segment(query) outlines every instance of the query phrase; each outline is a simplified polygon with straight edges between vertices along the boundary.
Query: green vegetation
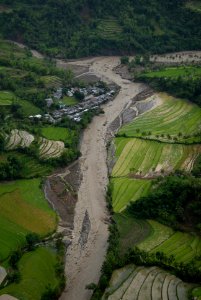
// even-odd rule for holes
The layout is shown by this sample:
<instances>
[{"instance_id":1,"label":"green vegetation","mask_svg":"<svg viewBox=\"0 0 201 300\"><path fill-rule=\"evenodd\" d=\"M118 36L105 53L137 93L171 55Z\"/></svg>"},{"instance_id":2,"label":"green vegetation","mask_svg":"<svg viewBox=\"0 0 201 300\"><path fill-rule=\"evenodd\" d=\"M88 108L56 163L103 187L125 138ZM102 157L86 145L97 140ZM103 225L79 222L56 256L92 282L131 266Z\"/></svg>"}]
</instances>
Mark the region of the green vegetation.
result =
<instances>
[{"instance_id":1,"label":"green vegetation","mask_svg":"<svg viewBox=\"0 0 201 300\"><path fill-rule=\"evenodd\" d=\"M190 9L191 9L191 10L196 12L201 13L201 4L199 0L195 0L191 1L192 0L188 1L187 0L186 7Z\"/></svg>"},{"instance_id":2,"label":"green vegetation","mask_svg":"<svg viewBox=\"0 0 201 300\"><path fill-rule=\"evenodd\" d=\"M130 205L130 211L136 216L141 218L156 219L163 223L168 224L171 226L176 227L181 224L191 228L198 229L200 232L201 223L200 225L201 212L200 208L201 202L201 182L200 178L194 178L193 176L189 176L181 174L175 174L158 180L159 181L153 186L152 190L148 195L141 198L137 200Z\"/></svg>"},{"instance_id":3,"label":"green vegetation","mask_svg":"<svg viewBox=\"0 0 201 300\"><path fill-rule=\"evenodd\" d=\"M144 71L143 71L138 74L136 74L135 78L142 81L149 83L154 89L161 91L165 91L177 97L187 99L201 106L201 66L184 66L186 67L162 68L158 70Z\"/></svg>"},{"instance_id":4,"label":"green vegetation","mask_svg":"<svg viewBox=\"0 0 201 300\"><path fill-rule=\"evenodd\" d=\"M0 261L4 260L15 250L21 247L25 244L25 235L30 232L34 232L42 236L46 236L55 230L56 224L56 216L49 206L40 187L40 179L34 179L32 180L22 180L9 183L0 186L0 241L1 245L0 254Z\"/></svg>"},{"instance_id":5,"label":"green vegetation","mask_svg":"<svg viewBox=\"0 0 201 300\"><path fill-rule=\"evenodd\" d=\"M11 105L12 103L15 98L14 94L12 92L6 91L0 91L0 106Z\"/></svg>"},{"instance_id":6,"label":"green vegetation","mask_svg":"<svg viewBox=\"0 0 201 300\"><path fill-rule=\"evenodd\" d=\"M38 49L52 57L60 56L71 57L80 57L101 54L123 54L151 52L155 52L162 53L170 51L189 50L200 49L201 31L200 15L198 9L192 10L191 6L199 8L198 2L192 1L190 6L185 4L188 1L173 0L163 3L159 0L154 0L150 2L143 0L139 1L125 0L124 2L116 0L112 1L107 0L103 1L91 0L80 1L67 0L63 0L58 3L48 0L41 4L41 0L16 0L10 1L6 0L2 0L0 19L1 34L7 39L23 41L32 48Z\"/></svg>"},{"instance_id":7,"label":"green vegetation","mask_svg":"<svg viewBox=\"0 0 201 300\"><path fill-rule=\"evenodd\" d=\"M156 99L161 102L157 107L141 115L134 119L134 121L122 127L119 132L119 135L125 135L128 137L140 137L148 139L154 139L169 142L174 142L191 143L195 141L200 143L201 139L201 133L200 129L201 123L201 109L197 106L190 103L184 100L177 99L173 97L169 96L165 94L158 94L153 97L153 100Z\"/></svg>"},{"instance_id":8,"label":"green vegetation","mask_svg":"<svg viewBox=\"0 0 201 300\"><path fill-rule=\"evenodd\" d=\"M71 106L78 104L78 100L74 97L64 96L62 100L62 103L66 105Z\"/></svg>"},{"instance_id":9,"label":"green vegetation","mask_svg":"<svg viewBox=\"0 0 201 300\"><path fill-rule=\"evenodd\" d=\"M55 266L57 262L56 256L54 252L48 248L44 248L40 247L34 251L26 254L21 258L18 264L19 272L21 279L19 283L13 283L9 285L0 291L0 295L4 294L8 294L18 298L18 299L33 300L40 300L42 295L47 291L47 287L51 286L51 289L57 289L59 285L59 281L55 272Z\"/></svg>"},{"instance_id":10,"label":"green vegetation","mask_svg":"<svg viewBox=\"0 0 201 300\"><path fill-rule=\"evenodd\" d=\"M201 76L201 66L176 66L178 67L173 67L163 68L160 70L150 71L144 74L146 76L152 78L162 78L160 77L169 78L176 78L180 77L185 78L196 78L196 77L200 78Z\"/></svg>"},{"instance_id":11,"label":"green vegetation","mask_svg":"<svg viewBox=\"0 0 201 300\"><path fill-rule=\"evenodd\" d=\"M192 163L196 158L200 148L199 146L192 146L173 144L168 144L134 138L133 139L127 138L120 138L120 143L118 140L117 145L117 152L119 156L115 165L112 172L112 177L133 176L148 177L152 177L178 169L185 169L189 170L189 165L191 169ZM122 142L124 145L124 140L126 140L126 144L122 150ZM118 148L120 148L122 152L120 154L120 150Z\"/></svg>"},{"instance_id":12,"label":"green vegetation","mask_svg":"<svg viewBox=\"0 0 201 300\"><path fill-rule=\"evenodd\" d=\"M117 19L113 18L107 18L109 19L104 19L99 21L97 28L98 33L102 39L107 40L117 40L119 34L119 38L121 38L122 28L118 23Z\"/></svg>"},{"instance_id":13,"label":"green vegetation","mask_svg":"<svg viewBox=\"0 0 201 300\"><path fill-rule=\"evenodd\" d=\"M144 220L137 219L127 212L122 212L124 213L118 213L114 214L113 218L117 227L119 234L119 251L120 255L124 254L131 248L140 243L140 241L144 241L150 234L153 230L153 228L148 221Z\"/></svg>"},{"instance_id":14,"label":"green vegetation","mask_svg":"<svg viewBox=\"0 0 201 300\"><path fill-rule=\"evenodd\" d=\"M48 126L50 127L42 127L41 130L42 136L50 140L54 140L56 141L60 140L64 142L65 142L71 137L72 133L72 131L66 128L58 127L52 127Z\"/></svg>"},{"instance_id":15,"label":"green vegetation","mask_svg":"<svg viewBox=\"0 0 201 300\"><path fill-rule=\"evenodd\" d=\"M128 204L128 203L133 202L142 197L147 195L150 189L151 183L151 181L147 180L140 179L122 178L113 178L111 181L113 187L112 200L112 204L114 212L120 212L126 208Z\"/></svg>"}]
</instances>

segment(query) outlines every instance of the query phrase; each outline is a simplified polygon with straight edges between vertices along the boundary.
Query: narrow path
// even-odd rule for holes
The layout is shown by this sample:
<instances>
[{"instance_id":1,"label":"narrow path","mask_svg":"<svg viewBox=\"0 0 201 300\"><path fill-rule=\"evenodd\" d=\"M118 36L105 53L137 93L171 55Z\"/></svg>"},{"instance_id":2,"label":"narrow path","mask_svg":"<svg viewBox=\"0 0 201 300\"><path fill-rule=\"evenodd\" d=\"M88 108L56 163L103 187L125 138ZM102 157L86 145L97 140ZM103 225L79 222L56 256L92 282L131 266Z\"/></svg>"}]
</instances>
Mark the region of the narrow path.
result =
<instances>
[{"instance_id":1,"label":"narrow path","mask_svg":"<svg viewBox=\"0 0 201 300\"><path fill-rule=\"evenodd\" d=\"M121 89L114 101L109 103L104 106L105 114L95 117L89 127L85 130L81 146L82 157L80 159L81 171L83 175L83 179L78 194L78 200L75 214L73 239L72 244L68 250L66 261L67 286L60 300L86 300L91 298L91 292L85 289L86 285L92 282L98 283L101 267L103 263L107 248L108 232L108 214L105 201L105 193L108 182L106 160L107 156L105 139L108 125L116 118L126 105L133 97L144 89L144 85L131 82L123 79L113 71L113 68L119 64L119 57L109 57L107 58L101 57L94 59L80 62L81 65L91 63L90 71L103 80L107 81L112 81L119 85ZM84 239L79 237L83 235L83 220L86 219L86 212L89 219L86 227L88 231L84 233ZM76 61L75 64L79 65L79 61ZM79 241L85 241L84 244Z\"/></svg>"}]
</instances>

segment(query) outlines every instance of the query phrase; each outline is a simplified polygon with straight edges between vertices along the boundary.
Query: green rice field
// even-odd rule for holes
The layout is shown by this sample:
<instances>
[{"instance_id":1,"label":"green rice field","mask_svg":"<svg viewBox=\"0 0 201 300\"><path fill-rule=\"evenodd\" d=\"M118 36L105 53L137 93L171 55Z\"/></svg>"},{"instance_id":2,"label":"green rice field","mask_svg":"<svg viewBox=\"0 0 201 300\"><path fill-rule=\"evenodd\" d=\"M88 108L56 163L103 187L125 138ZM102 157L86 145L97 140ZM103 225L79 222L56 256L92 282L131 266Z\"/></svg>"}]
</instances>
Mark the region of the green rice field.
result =
<instances>
[{"instance_id":1,"label":"green rice field","mask_svg":"<svg viewBox=\"0 0 201 300\"><path fill-rule=\"evenodd\" d=\"M201 108L194 104L188 102L184 100L177 99L166 94L160 93L159 96L162 101L160 105L153 109L141 115L136 118L130 123L124 126L120 129L119 134L124 134L128 137L145 137L148 139L154 139L171 142L175 139L186 143L194 141L200 142L201 138L201 135L194 137L195 134L201 134Z\"/></svg>"},{"instance_id":2,"label":"green rice field","mask_svg":"<svg viewBox=\"0 0 201 300\"><path fill-rule=\"evenodd\" d=\"M69 129L60 127L55 127L47 126L49 127L45 127L41 128L42 136L46 138L47 139L57 141L61 141L66 142L70 134L70 133Z\"/></svg>"},{"instance_id":3,"label":"green rice field","mask_svg":"<svg viewBox=\"0 0 201 300\"><path fill-rule=\"evenodd\" d=\"M21 279L19 283L13 283L9 285L0 291L0 295L7 294L11 295L21 300L40 300L42 295L46 290L49 285L53 289L58 286L58 280L55 273L55 266L57 262L55 253L49 249L41 247L31 252L24 254L20 260L18 265L19 267L19 271L21 275Z\"/></svg>"},{"instance_id":4,"label":"green rice field","mask_svg":"<svg viewBox=\"0 0 201 300\"><path fill-rule=\"evenodd\" d=\"M193 163L197 156L200 150L200 145L189 146L191 145L167 144L158 142L134 138L133 139L127 138L115 138L117 160L112 172L112 177L121 177L131 175L137 175L145 177L152 177L164 172L170 172L177 169L184 169L190 171L192 167Z\"/></svg>"},{"instance_id":5,"label":"green rice field","mask_svg":"<svg viewBox=\"0 0 201 300\"><path fill-rule=\"evenodd\" d=\"M14 99L15 99L15 95L12 92L8 91L0 91L0 106L4 106L11 105Z\"/></svg>"},{"instance_id":6,"label":"green rice field","mask_svg":"<svg viewBox=\"0 0 201 300\"><path fill-rule=\"evenodd\" d=\"M173 231L171 228L151 220L149 222L152 228L151 234L142 242L137 246L142 250L152 252L158 252L158 251L162 252L168 256L174 255L176 262L180 262L187 263L194 259L196 260L196 266L201 269L201 239L199 236L188 233L181 232L177 231Z\"/></svg>"},{"instance_id":7,"label":"green rice field","mask_svg":"<svg viewBox=\"0 0 201 300\"><path fill-rule=\"evenodd\" d=\"M168 77L172 78L183 77L200 77L201 75L201 67L199 66L178 66L176 67L171 67L165 68L161 70L156 71L156 70L152 72L152 71L145 73L143 75L149 78L155 78ZM201 8L201 3L200 6Z\"/></svg>"},{"instance_id":8,"label":"green rice field","mask_svg":"<svg viewBox=\"0 0 201 300\"><path fill-rule=\"evenodd\" d=\"M130 202L133 202L142 197L147 195L151 187L151 183L153 183L149 180L138 179L124 178L113 178L111 182L112 182L113 189L112 196L112 204L114 212L120 212L124 210Z\"/></svg>"},{"instance_id":9,"label":"green rice field","mask_svg":"<svg viewBox=\"0 0 201 300\"><path fill-rule=\"evenodd\" d=\"M25 240L25 236L27 233L34 232L42 236L46 236L55 230L56 226L56 214L49 206L40 187L40 179L34 179L30 180L20 180L4 184L0 186L0 245L1 243L0 252L0 261L5 260L10 254L13 251L24 244Z\"/></svg>"}]
</instances>

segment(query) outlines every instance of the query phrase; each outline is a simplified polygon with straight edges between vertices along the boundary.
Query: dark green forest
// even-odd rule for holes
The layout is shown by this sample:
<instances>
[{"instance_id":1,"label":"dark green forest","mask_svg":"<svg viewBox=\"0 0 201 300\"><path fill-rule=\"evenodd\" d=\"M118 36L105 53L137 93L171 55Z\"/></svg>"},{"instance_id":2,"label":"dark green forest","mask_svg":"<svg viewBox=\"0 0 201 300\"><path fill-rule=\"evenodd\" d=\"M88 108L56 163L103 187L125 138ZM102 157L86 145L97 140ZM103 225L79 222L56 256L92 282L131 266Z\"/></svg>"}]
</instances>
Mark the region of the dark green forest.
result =
<instances>
[{"instance_id":1,"label":"dark green forest","mask_svg":"<svg viewBox=\"0 0 201 300\"><path fill-rule=\"evenodd\" d=\"M0 27L1 33L4 38L22 42L51 56L73 57L77 57L101 54L124 54L153 52L161 53L170 51L189 50L201 49L201 20L199 12L194 11L187 8L185 0L171 0L167 1L157 0L126 0L122 1L118 0L56 0L1 0L0 11Z\"/></svg>"}]
</instances>

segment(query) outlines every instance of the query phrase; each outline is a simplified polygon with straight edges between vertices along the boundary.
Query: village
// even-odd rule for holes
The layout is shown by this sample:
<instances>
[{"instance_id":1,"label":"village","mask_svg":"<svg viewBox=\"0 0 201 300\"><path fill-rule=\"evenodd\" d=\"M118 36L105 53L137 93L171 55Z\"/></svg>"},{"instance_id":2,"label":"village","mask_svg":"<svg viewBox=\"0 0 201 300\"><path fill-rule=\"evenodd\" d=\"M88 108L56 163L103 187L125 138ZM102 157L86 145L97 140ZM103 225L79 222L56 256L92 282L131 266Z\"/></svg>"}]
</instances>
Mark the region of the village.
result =
<instances>
[{"instance_id":1,"label":"village","mask_svg":"<svg viewBox=\"0 0 201 300\"><path fill-rule=\"evenodd\" d=\"M74 87L70 88L64 88L60 87L53 93L52 97L45 99L48 112L43 114L33 115L29 116L29 119L34 120L41 120L53 124L60 122L63 117L67 117L72 120L76 122L80 122L84 113L94 110L98 109L101 105L113 99L117 91L117 87L114 85L110 85L109 87L101 86L100 83L97 83L92 86L90 86L83 88ZM71 98L76 98L78 103L74 105L68 105L63 103L62 100L64 96L73 97ZM56 109L52 109L52 107L56 107Z\"/></svg>"}]
</instances>

